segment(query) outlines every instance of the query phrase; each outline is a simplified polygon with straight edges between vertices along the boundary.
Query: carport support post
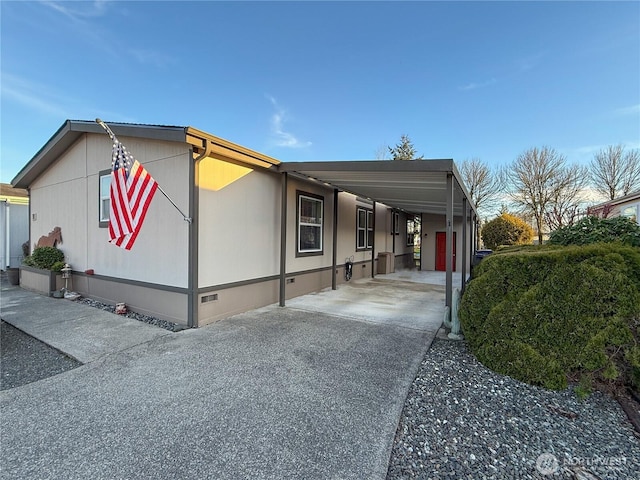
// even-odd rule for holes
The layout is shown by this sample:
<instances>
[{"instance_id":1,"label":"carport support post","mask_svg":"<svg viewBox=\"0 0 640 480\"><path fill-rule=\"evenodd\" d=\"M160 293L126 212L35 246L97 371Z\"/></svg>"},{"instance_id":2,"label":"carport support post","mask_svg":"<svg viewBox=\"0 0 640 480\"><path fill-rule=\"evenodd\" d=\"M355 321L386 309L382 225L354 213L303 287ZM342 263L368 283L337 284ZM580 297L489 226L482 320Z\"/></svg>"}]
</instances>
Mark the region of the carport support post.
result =
<instances>
[{"instance_id":1,"label":"carport support post","mask_svg":"<svg viewBox=\"0 0 640 480\"><path fill-rule=\"evenodd\" d=\"M394 262L395 262L396 240L396 231L395 227L396 225L395 221L398 214L394 208L392 211L391 229L392 241L392 251L394 255Z\"/></svg>"},{"instance_id":2,"label":"carport support post","mask_svg":"<svg viewBox=\"0 0 640 480\"><path fill-rule=\"evenodd\" d=\"M282 194L281 203L281 237L280 260L280 274L279 297L279 307L285 307L286 261L286 241L287 219L287 199L288 179L288 175L286 172L282 174L281 184L282 188L281 196Z\"/></svg>"},{"instance_id":3,"label":"carport support post","mask_svg":"<svg viewBox=\"0 0 640 480\"><path fill-rule=\"evenodd\" d=\"M445 239L446 243L446 292L445 305L450 308L452 304L452 268L453 252L452 248L453 230L453 174L448 171L446 182L446 235Z\"/></svg>"},{"instance_id":4,"label":"carport support post","mask_svg":"<svg viewBox=\"0 0 640 480\"><path fill-rule=\"evenodd\" d=\"M372 229L373 227L372 249L371 270L371 278L375 278L375 249L376 219L376 203L377 202L373 201L372 209L373 209L372 213L373 219L373 224ZM368 231L366 232L367 236L368 236ZM366 239L365 242L366 244Z\"/></svg>"},{"instance_id":5,"label":"carport support post","mask_svg":"<svg viewBox=\"0 0 640 480\"><path fill-rule=\"evenodd\" d=\"M467 252L467 224L469 219L468 214L467 198L463 196L462 207L463 214L462 219L462 247L461 270L461 293L464 292L466 283Z\"/></svg>"},{"instance_id":6,"label":"carport support post","mask_svg":"<svg viewBox=\"0 0 640 480\"><path fill-rule=\"evenodd\" d=\"M337 231L338 227L338 189L334 189L333 203L333 237L332 260L332 291L337 289L337 242L338 235Z\"/></svg>"}]
</instances>

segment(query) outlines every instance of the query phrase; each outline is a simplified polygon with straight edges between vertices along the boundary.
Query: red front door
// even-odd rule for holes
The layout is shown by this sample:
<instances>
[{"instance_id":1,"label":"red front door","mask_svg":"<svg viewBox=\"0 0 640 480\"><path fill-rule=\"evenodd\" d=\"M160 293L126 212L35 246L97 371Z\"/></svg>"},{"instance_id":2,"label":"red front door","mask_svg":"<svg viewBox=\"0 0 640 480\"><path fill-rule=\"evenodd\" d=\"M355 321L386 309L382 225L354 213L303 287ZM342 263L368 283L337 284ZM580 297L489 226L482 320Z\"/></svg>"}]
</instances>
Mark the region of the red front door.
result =
<instances>
[{"instance_id":1,"label":"red front door","mask_svg":"<svg viewBox=\"0 0 640 480\"><path fill-rule=\"evenodd\" d=\"M435 267L437 271L446 271L446 232L436 232L436 267ZM456 269L456 232L453 232L452 246L453 258L452 264L454 272Z\"/></svg>"}]
</instances>

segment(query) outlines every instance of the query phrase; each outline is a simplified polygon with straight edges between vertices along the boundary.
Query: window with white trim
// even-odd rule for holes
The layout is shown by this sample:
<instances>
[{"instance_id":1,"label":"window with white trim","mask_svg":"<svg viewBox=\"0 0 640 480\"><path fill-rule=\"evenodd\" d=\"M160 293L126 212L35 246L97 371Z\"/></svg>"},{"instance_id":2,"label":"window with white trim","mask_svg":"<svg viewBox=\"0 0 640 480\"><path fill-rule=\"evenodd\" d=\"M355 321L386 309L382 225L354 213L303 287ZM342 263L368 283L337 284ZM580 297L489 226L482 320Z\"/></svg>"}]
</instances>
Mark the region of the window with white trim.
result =
<instances>
[{"instance_id":1,"label":"window with white trim","mask_svg":"<svg viewBox=\"0 0 640 480\"><path fill-rule=\"evenodd\" d=\"M392 223L391 234L394 235L399 235L399 216L400 216L398 212L393 212L392 215Z\"/></svg>"},{"instance_id":2,"label":"window with white trim","mask_svg":"<svg viewBox=\"0 0 640 480\"><path fill-rule=\"evenodd\" d=\"M99 227L107 227L108 225L110 213L110 194L111 174L111 170L107 170L99 172Z\"/></svg>"},{"instance_id":3,"label":"window with white trim","mask_svg":"<svg viewBox=\"0 0 640 480\"><path fill-rule=\"evenodd\" d=\"M356 231L357 244L355 249L362 250L371 249L373 245L373 237L374 233L373 224L373 210L362 208L357 208Z\"/></svg>"},{"instance_id":4,"label":"window with white trim","mask_svg":"<svg viewBox=\"0 0 640 480\"><path fill-rule=\"evenodd\" d=\"M322 254L323 248L323 205L324 201L323 197L316 196L306 193L298 192L298 227L297 231L298 237L298 244L297 253L302 255L307 254L312 254L317 255Z\"/></svg>"},{"instance_id":5,"label":"window with white trim","mask_svg":"<svg viewBox=\"0 0 640 480\"><path fill-rule=\"evenodd\" d=\"M415 222L413 218L409 219L408 218L406 224L407 226L407 246L413 246L414 244L415 232Z\"/></svg>"},{"instance_id":6,"label":"window with white trim","mask_svg":"<svg viewBox=\"0 0 640 480\"><path fill-rule=\"evenodd\" d=\"M634 205L628 206L623 209L622 210L620 216L622 216L628 218L637 223L640 223L638 219L638 210L640 206L640 204L638 204Z\"/></svg>"}]
</instances>

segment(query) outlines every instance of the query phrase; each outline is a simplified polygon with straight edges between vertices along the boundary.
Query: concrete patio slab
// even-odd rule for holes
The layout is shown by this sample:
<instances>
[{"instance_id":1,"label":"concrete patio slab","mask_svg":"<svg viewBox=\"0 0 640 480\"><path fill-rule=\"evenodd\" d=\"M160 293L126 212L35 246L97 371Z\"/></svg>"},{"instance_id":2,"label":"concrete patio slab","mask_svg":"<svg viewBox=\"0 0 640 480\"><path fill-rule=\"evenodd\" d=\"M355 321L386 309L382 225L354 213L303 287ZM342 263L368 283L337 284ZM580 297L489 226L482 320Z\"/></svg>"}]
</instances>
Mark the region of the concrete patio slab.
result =
<instances>
[{"instance_id":1,"label":"concrete patio slab","mask_svg":"<svg viewBox=\"0 0 640 480\"><path fill-rule=\"evenodd\" d=\"M82 363L92 362L106 355L127 349L165 335L172 335L169 331L131 319L120 316L85 305L62 299L55 299L14 287L3 286L0 295L0 315L3 320L28 334L69 355Z\"/></svg>"}]
</instances>

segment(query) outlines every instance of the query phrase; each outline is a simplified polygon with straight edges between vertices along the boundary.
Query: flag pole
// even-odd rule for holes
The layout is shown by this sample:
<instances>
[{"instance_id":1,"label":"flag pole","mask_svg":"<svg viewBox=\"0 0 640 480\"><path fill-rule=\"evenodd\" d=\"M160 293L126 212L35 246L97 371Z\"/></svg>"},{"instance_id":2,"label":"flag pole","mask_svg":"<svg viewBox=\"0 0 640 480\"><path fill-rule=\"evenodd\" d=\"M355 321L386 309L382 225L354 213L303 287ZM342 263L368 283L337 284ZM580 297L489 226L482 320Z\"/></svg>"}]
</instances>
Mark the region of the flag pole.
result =
<instances>
[{"instance_id":1,"label":"flag pole","mask_svg":"<svg viewBox=\"0 0 640 480\"><path fill-rule=\"evenodd\" d=\"M157 188L167 199L178 211L183 217L184 221L189 222L187 223L192 223L192 218L185 215L182 211L176 204L158 184ZM113 141L116 142L117 140L116 136L111 130L108 125L99 118L96 118L96 123L103 127L103 128Z\"/></svg>"}]
</instances>

